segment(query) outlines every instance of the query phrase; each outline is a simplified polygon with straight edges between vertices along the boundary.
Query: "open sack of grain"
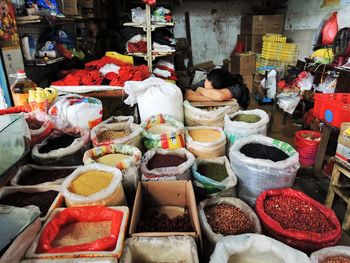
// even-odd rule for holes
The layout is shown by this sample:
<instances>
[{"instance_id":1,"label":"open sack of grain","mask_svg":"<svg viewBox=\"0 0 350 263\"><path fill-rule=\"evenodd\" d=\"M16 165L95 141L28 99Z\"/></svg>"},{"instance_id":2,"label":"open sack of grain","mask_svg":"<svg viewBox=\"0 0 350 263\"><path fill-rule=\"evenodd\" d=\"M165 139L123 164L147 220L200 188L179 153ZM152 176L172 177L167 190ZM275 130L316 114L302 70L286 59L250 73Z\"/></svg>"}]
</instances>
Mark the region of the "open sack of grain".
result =
<instances>
[{"instance_id":1,"label":"open sack of grain","mask_svg":"<svg viewBox=\"0 0 350 263\"><path fill-rule=\"evenodd\" d=\"M237 178L230 165L229 161L226 156L209 159L205 159L197 158L192 167L193 183L196 191L199 195L208 197L209 196L217 195L224 196L229 196L231 197L236 196L236 192Z\"/></svg>"},{"instance_id":2,"label":"open sack of grain","mask_svg":"<svg viewBox=\"0 0 350 263\"><path fill-rule=\"evenodd\" d=\"M115 207L92 206L90 207L76 207L55 209L29 249L26 254L26 258L33 258L37 259L44 258L49 258L53 259L60 258L82 258L107 257L107 256L119 258L122 252L126 229L129 212L128 208L123 206Z\"/></svg>"},{"instance_id":3,"label":"open sack of grain","mask_svg":"<svg viewBox=\"0 0 350 263\"><path fill-rule=\"evenodd\" d=\"M313 253L312 253L310 257L311 263L346 263L350 262L350 247L348 246L334 246L336 247L332 247L324 248Z\"/></svg>"},{"instance_id":4,"label":"open sack of grain","mask_svg":"<svg viewBox=\"0 0 350 263\"><path fill-rule=\"evenodd\" d=\"M143 130L143 143L146 149L158 148L169 149L173 149L185 147L184 125L171 116L164 114L158 114L150 117L140 124L140 126Z\"/></svg>"},{"instance_id":5,"label":"open sack of grain","mask_svg":"<svg viewBox=\"0 0 350 263\"><path fill-rule=\"evenodd\" d=\"M65 199L67 207L101 205L108 206L125 205L126 201L122 183L122 174L119 169L99 164L92 164L80 167L73 172L62 184L61 188L61 192Z\"/></svg>"},{"instance_id":6,"label":"open sack of grain","mask_svg":"<svg viewBox=\"0 0 350 263\"><path fill-rule=\"evenodd\" d=\"M228 197L219 197L217 198L207 199L201 202L198 207L200 223L203 230L209 241L213 244L217 243L222 237L229 235L238 235L248 233L262 233L260 222L252 208L238 198Z\"/></svg>"},{"instance_id":7,"label":"open sack of grain","mask_svg":"<svg viewBox=\"0 0 350 263\"><path fill-rule=\"evenodd\" d=\"M288 245L309 253L322 248L336 245L341 237L341 229L340 224L333 210L326 207L303 193L290 188L283 189L273 189L265 191L256 199L256 212L260 219L266 233L270 236Z\"/></svg>"},{"instance_id":8,"label":"open sack of grain","mask_svg":"<svg viewBox=\"0 0 350 263\"><path fill-rule=\"evenodd\" d=\"M89 131L76 128L66 128L62 130L56 130L52 133L41 143L34 146L31 153L33 161L34 162L41 165L66 166L82 165L82 158L85 151L90 148L90 142Z\"/></svg>"},{"instance_id":9,"label":"open sack of grain","mask_svg":"<svg viewBox=\"0 0 350 263\"><path fill-rule=\"evenodd\" d=\"M106 165L120 169L122 173L123 178L122 182L124 190L127 192L136 191L137 184L140 180L140 163L142 154L140 150L134 146L119 144L109 144L111 145L102 146L93 148L85 152L83 159L85 165L89 164L98 163Z\"/></svg>"},{"instance_id":10,"label":"open sack of grain","mask_svg":"<svg viewBox=\"0 0 350 263\"><path fill-rule=\"evenodd\" d=\"M225 262L232 263L240 262L259 263L265 262L272 263L310 263L308 256L302 252L292 248L278 241L263 235L255 234L243 234L241 235L223 237L216 245L214 252L210 258L210 263L221 263Z\"/></svg>"},{"instance_id":11,"label":"open sack of grain","mask_svg":"<svg viewBox=\"0 0 350 263\"><path fill-rule=\"evenodd\" d=\"M224 156L226 152L226 137L221 127L217 127L203 126L198 126L196 127L186 127L186 148L191 152L197 157L204 158L212 158Z\"/></svg>"},{"instance_id":12,"label":"open sack of grain","mask_svg":"<svg viewBox=\"0 0 350 263\"><path fill-rule=\"evenodd\" d=\"M196 107L192 105L189 101L185 100L183 104L184 108L185 118L185 126L207 126L224 127L224 116L227 114L231 114L239 110L239 105L236 100L230 105L215 107Z\"/></svg>"},{"instance_id":13,"label":"open sack of grain","mask_svg":"<svg viewBox=\"0 0 350 263\"><path fill-rule=\"evenodd\" d=\"M261 135L252 135L239 139L231 148L229 154L230 163L233 170L237 176L239 181L238 186L238 197L252 206L253 206L258 195L265 190L270 189L289 187L293 185L296 174L300 166L299 161L299 156L292 146L284 142Z\"/></svg>"},{"instance_id":14,"label":"open sack of grain","mask_svg":"<svg viewBox=\"0 0 350 263\"><path fill-rule=\"evenodd\" d=\"M137 147L137 148L142 149L142 128L138 125L133 123L128 120L123 122L122 119L115 119L115 117L112 117L94 127L91 131L90 137L94 147L106 145L110 144L115 143L125 144Z\"/></svg>"},{"instance_id":15,"label":"open sack of grain","mask_svg":"<svg viewBox=\"0 0 350 263\"><path fill-rule=\"evenodd\" d=\"M240 138L248 136L254 134L258 134L267 135L267 128L269 120L268 114L262 110L256 109L254 110L239 111L232 114L225 115L224 122L224 131L227 137L228 142L227 149L229 150L232 145Z\"/></svg>"},{"instance_id":16,"label":"open sack of grain","mask_svg":"<svg viewBox=\"0 0 350 263\"><path fill-rule=\"evenodd\" d=\"M178 149L170 150L156 148L150 150L146 152L142 158L141 165L142 181L162 181L185 180L191 180L191 167L196 159L190 152L183 148Z\"/></svg>"},{"instance_id":17,"label":"open sack of grain","mask_svg":"<svg viewBox=\"0 0 350 263\"><path fill-rule=\"evenodd\" d=\"M41 143L45 138L49 136L55 127L55 125L53 121L49 115L44 112L40 111L32 111L34 112L24 113L24 115L25 119L30 131L31 138L30 143L33 147L33 145Z\"/></svg>"},{"instance_id":18,"label":"open sack of grain","mask_svg":"<svg viewBox=\"0 0 350 263\"><path fill-rule=\"evenodd\" d=\"M193 238L189 236L169 236L165 237L132 237L127 239L126 242L122 257L120 261L121 263L138 262L175 262L198 263L197 247L195 242Z\"/></svg>"}]
</instances>

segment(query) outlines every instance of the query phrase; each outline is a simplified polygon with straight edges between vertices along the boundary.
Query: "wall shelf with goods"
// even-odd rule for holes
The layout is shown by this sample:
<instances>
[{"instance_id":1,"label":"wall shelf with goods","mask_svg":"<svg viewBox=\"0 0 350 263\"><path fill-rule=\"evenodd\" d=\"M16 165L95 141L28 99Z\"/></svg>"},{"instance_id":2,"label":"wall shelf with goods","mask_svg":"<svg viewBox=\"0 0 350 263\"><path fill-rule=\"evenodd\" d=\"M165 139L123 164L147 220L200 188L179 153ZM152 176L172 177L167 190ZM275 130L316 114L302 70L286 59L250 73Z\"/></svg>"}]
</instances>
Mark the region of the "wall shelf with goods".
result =
<instances>
[{"instance_id":1,"label":"wall shelf with goods","mask_svg":"<svg viewBox=\"0 0 350 263\"><path fill-rule=\"evenodd\" d=\"M142 28L146 33L147 45L147 51L146 53L138 52L129 52L128 55L131 55L137 57L143 57L147 62L150 71L152 72L153 66L153 61L157 58L171 55L175 53L175 49L174 51L157 51L153 49L152 44L152 31L156 30L157 28L174 27L175 23L173 22L155 22L151 21L152 19L152 7L150 7L147 3L146 5L146 21L144 22L128 22L123 24L123 26Z\"/></svg>"}]
</instances>

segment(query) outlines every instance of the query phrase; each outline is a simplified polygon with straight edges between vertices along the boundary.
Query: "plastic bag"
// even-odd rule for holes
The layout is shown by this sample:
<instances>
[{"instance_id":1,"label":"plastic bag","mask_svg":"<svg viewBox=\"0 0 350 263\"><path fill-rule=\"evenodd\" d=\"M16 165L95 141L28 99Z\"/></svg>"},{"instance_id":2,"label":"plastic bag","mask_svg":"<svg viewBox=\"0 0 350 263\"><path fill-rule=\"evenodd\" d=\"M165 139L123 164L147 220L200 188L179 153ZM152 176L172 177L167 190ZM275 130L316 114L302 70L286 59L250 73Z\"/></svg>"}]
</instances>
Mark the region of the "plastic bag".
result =
<instances>
[{"instance_id":1,"label":"plastic bag","mask_svg":"<svg viewBox=\"0 0 350 263\"><path fill-rule=\"evenodd\" d=\"M189 236L169 236L165 237L132 237L127 239L120 261L120 263L141 262L178 262L195 263L199 263L197 252L197 247L195 242L193 238Z\"/></svg>"},{"instance_id":2,"label":"plastic bag","mask_svg":"<svg viewBox=\"0 0 350 263\"><path fill-rule=\"evenodd\" d=\"M239 105L237 102L231 105L223 106L213 110L207 110L195 107L191 105L189 101L185 100L183 104L184 108L185 118L185 122L186 126L209 126L224 127L224 118L225 114L231 114L239 110Z\"/></svg>"},{"instance_id":3,"label":"plastic bag","mask_svg":"<svg viewBox=\"0 0 350 263\"><path fill-rule=\"evenodd\" d=\"M337 83L338 78L331 75L328 75L324 81L317 86L315 88L316 91L319 91L323 93L334 93Z\"/></svg>"},{"instance_id":4,"label":"plastic bag","mask_svg":"<svg viewBox=\"0 0 350 263\"><path fill-rule=\"evenodd\" d=\"M38 129L31 129L29 128L31 136L30 144L33 146L34 145L42 142L45 138L49 136L54 129L55 125L50 116L45 113L41 111L33 111L35 112L25 113L24 115L26 120L28 119L32 119L37 120L43 123L41 127Z\"/></svg>"},{"instance_id":5,"label":"plastic bag","mask_svg":"<svg viewBox=\"0 0 350 263\"><path fill-rule=\"evenodd\" d=\"M17 171L15 175L11 180L11 186L25 186L20 184L21 178L29 175L25 175L30 171L34 169L37 170L41 170L46 171L49 173L54 170L64 170L68 169L73 171L73 170L77 168L79 166L40 166L32 164L27 164L25 165L20 167ZM65 179L66 178L61 178L54 181L50 181L43 183L34 185L37 186L56 185L60 185Z\"/></svg>"},{"instance_id":6,"label":"plastic bag","mask_svg":"<svg viewBox=\"0 0 350 263\"><path fill-rule=\"evenodd\" d=\"M64 166L82 165L82 158L85 151L90 148L90 144L89 131L80 129L72 128L67 128L60 130L56 130L50 135L40 144L35 145L32 150L31 154L33 162L41 165ZM80 137L76 138L71 145L65 148L60 148L56 150L53 150L47 153L40 153L40 148L47 144L47 140L60 136L64 134L68 134L74 136L79 135Z\"/></svg>"},{"instance_id":7,"label":"plastic bag","mask_svg":"<svg viewBox=\"0 0 350 263\"><path fill-rule=\"evenodd\" d=\"M338 31L337 12L333 12L327 21L324 25L322 31L322 44L325 45L332 45L333 43L333 41Z\"/></svg>"},{"instance_id":8,"label":"plastic bag","mask_svg":"<svg viewBox=\"0 0 350 263\"><path fill-rule=\"evenodd\" d=\"M216 245L214 252L210 258L210 263L236 262L263 263L261 262L276 263L308 263L310 262L306 254L290 247L278 241L263 235L255 234L242 234L244 235L230 236L223 237Z\"/></svg>"},{"instance_id":9,"label":"plastic bag","mask_svg":"<svg viewBox=\"0 0 350 263\"><path fill-rule=\"evenodd\" d=\"M235 142L240 138L248 136L254 134L259 134L266 135L269 118L268 114L262 110L257 109L253 110L239 111L230 115L225 115L224 122L225 120L224 127L224 131L227 137L228 143L228 151ZM259 116L261 118L258 122L254 123L248 123L240 121L231 121L235 116L240 114L251 114Z\"/></svg>"},{"instance_id":10,"label":"plastic bag","mask_svg":"<svg viewBox=\"0 0 350 263\"><path fill-rule=\"evenodd\" d=\"M229 157L233 171L235 172L239 180L238 189L238 197L252 206L253 206L259 194L268 189L290 187L293 185L296 174L300 166L299 161L299 155L292 146L284 142L261 135L252 135L236 141L229 151ZM256 143L275 147L281 150L289 156L288 158L282 161L274 162L267 159L256 159L248 157L241 153L240 150L243 146L250 143Z\"/></svg>"},{"instance_id":11,"label":"plastic bag","mask_svg":"<svg viewBox=\"0 0 350 263\"><path fill-rule=\"evenodd\" d=\"M146 21L146 10L145 10L140 7L136 7L138 8L131 9L132 19L133 22L145 23Z\"/></svg>"},{"instance_id":12,"label":"plastic bag","mask_svg":"<svg viewBox=\"0 0 350 263\"><path fill-rule=\"evenodd\" d=\"M86 129L91 129L102 121L102 102L97 99L89 97L85 97L75 94L69 94L57 98L56 102L50 108L48 112L53 118L58 128L75 127Z\"/></svg>"},{"instance_id":13,"label":"plastic bag","mask_svg":"<svg viewBox=\"0 0 350 263\"><path fill-rule=\"evenodd\" d=\"M122 205L126 204L126 201L122 184L122 174L120 170L116 168L105 165L95 163L79 167L69 176L66 179L62 184L61 188L61 192L65 199L67 207L80 206L91 206L95 205L114 206ZM108 186L100 191L88 196L79 195L74 193L69 190L72 182L76 179L82 174L94 170L106 172L112 174L113 176L112 180Z\"/></svg>"},{"instance_id":14,"label":"plastic bag","mask_svg":"<svg viewBox=\"0 0 350 263\"><path fill-rule=\"evenodd\" d=\"M221 204L225 204L232 205L240 209L247 217L250 222L252 222L255 228L255 233L262 233L261 225L259 219L251 207L249 206L241 200L237 198L229 197L221 197L215 198L207 199L201 202L198 206L199 220L200 218L201 228L208 239L213 244L217 243L220 239L224 237L222 234L213 232L213 231L207 220L207 218L204 209L211 206Z\"/></svg>"},{"instance_id":15,"label":"plastic bag","mask_svg":"<svg viewBox=\"0 0 350 263\"><path fill-rule=\"evenodd\" d=\"M138 103L141 121L144 121L148 118L154 115L159 114L167 114L171 115L180 122L184 122L183 109L183 97L180 88L173 84L167 82L159 78L151 77L143 81L130 81L126 82L124 87L125 91L128 95L128 97L124 102L129 105L133 106L134 104Z\"/></svg>"},{"instance_id":16,"label":"plastic bag","mask_svg":"<svg viewBox=\"0 0 350 263\"><path fill-rule=\"evenodd\" d=\"M103 156L108 154L119 153L129 155L131 157L116 164L116 168L121 169L123 179L122 180L123 187L126 192L131 192L136 190L137 185L140 180L140 163L142 155L141 151L137 148L132 146L119 144L109 144L111 145L103 146L91 149L85 152L83 159L84 164L91 164L95 163L95 159Z\"/></svg>"},{"instance_id":17,"label":"plastic bag","mask_svg":"<svg viewBox=\"0 0 350 263\"><path fill-rule=\"evenodd\" d=\"M91 134L90 137L94 147L106 145L114 143L115 144L125 144L134 146L140 149L142 149L142 129L139 125L132 123L125 122L122 122L118 123L102 123L96 126L91 130ZM98 139L98 135L102 132L107 130L124 131L128 133L130 133L129 134L123 137L117 139L106 141L99 141Z\"/></svg>"},{"instance_id":18,"label":"plastic bag","mask_svg":"<svg viewBox=\"0 0 350 263\"><path fill-rule=\"evenodd\" d=\"M277 82L276 80L277 74L276 70L272 70L268 73L267 78L267 85L265 84L266 80L266 78L264 78L261 82L262 87L264 87L264 89L267 89L267 97L271 99L275 99L277 87Z\"/></svg>"},{"instance_id":19,"label":"plastic bag","mask_svg":"<svg viewBox=\"0 0 350 263\"><path fill-rule=\"evenodd\" d=\"M143 156L141 161L141 165L142 181L162 181L185 180L191 180L191 167L195 161L195 157L189 152L186 149L182 148L180 149L171 150L157 149L152 149L146 152ZM147 167L148 163L156 153L161 154L169 154L181 156L186 158L187 160L183 163L178 166L170 167L157 168L150 170Z\"/></svg>"},{"instance_id":20,"label":"plastic bag","mask_svg":"<svg viewBox=\"0 0 350 263\"><path fill-rule=\"evenodd\" d=\"M336 247L332 247L324 248L313 253L312 253L310 257L311 263L320 263L324 262L327 258L332 257L341 256L345 257L350 258L350 247L348 246L334 246Z\"/></svg>"},{"instance_id":21,"label":"plastic bag","mask_svg":"<svg viewBox=\"0 0 350 263\"><path fill-rule=\"evenodd\" d=\"M197 191L202 192L203 194L208 196L217 194L221 196L232 196L230 197L236 196L236 192L237 178L230 165L229 161L226 156L210 159L203 159L197 158L195 162L192 167L193 183ZM197 170L199 165L203 163L217 163L225 165L228 176L227 178L220 182L214 180L210 178L200 174Z\"/></svg>"},{"instance_id":22,"label":"plastic bag","mask_svg":"<svg viewBox=\"0 0 350 263\"><path fill-rule=\"evenodd\" d=\"M285 112L290 113L288 114L293 114L301 99L298 93L291 93L287 94L283 93L281 93L276 97L278 98L277 105Z\"/></svg>"},{"instance_id":23,"label":"plastic bag","mask_svg":"<svg viewBox=\"0 0 350 263\"><path fill-rule=\"evenodd\" d=\"M67 208L61 212L58 213L45 227L39 239L37 250L38 253L70 253L84 251L106 251L113 250L116 246L123 217L123 213L106 207L98 206L93 206L89 207L83 207ZM52 244L62 228L71 223L76 222L99 222L102 221L111 221L111 233L108 237L104 237L93 242L70 246L54 247Z\"/></svg>"},{"instance_id":24,"label":"plastic bag","mask_svg":"<svg viewBox=\"0 0 350 263\"><path fill-rule=\"evenodd\" d=\"M284 189L274 189L263 192L256 200L256 212L259 217L264 228L269 235L281 241L282 242L306 252L314 251L322 248L336 245L341 237L341 232L342 232L340 224L333 210L326 207L303 193L289 188ZM318 209L322 213L326 216L329 221L335 226L335 229L329 232L323 233L318 233L307 231L301 231L290 229L285 229L265 212L264 204L266 199L273 196L281 196L297 198L307 202Z\"/></svg>"},{"instance_id":25,"label":"plastic bag","mask_svg":"<svg viewBox=\"0 0 350 263\"><path fill-rule=\"evenodd\" d=\"M171 149L181 148L185 147L185 138L184 125L180 122L176 121L172 116L164 114L160 114L158 115L154 115L149 118L144 122L139 125L143 130L143 139L144 146L148 149L156 148ZM149 128L161 124L168 124L176 128L176 131L169 133L158 134L154 134L148 131Z\"/></svg>"},{"instance_id":26,"label":"plastic bag","mask_svg":"<svg viewBox=\"0 0 350 263\"><path fill-rule=\"evenodd\" d=\"M226 138L225 133L224 133L222 128L218 127L200 126L198 127L187 127L186 130L186 147L190 152L194 154L195 157L206 158L212 158L224 156L226 152ZM210 142L204 142L194 141L191 136L190 137L189 131L193 130L197 130L198 129L208 129L215 130L221 133L221 137L218 141Z\"/></svg>"}]
</instances>

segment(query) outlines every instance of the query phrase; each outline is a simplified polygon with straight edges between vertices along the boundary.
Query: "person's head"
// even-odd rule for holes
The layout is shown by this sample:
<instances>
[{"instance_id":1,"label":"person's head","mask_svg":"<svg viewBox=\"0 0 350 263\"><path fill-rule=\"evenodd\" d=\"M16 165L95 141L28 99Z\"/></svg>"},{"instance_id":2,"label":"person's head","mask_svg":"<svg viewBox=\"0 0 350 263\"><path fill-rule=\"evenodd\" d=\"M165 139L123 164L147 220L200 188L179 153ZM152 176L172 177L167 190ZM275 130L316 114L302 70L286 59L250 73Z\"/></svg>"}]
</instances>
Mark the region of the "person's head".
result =
<instances>
[{"instance_id":1,"label":"person's head","mask_svg":"<svg viewBox=\"0 0 350 263\"><path fill-rule=\"evenodd\" d=\"M205 88L222 89L227 88L233 85L234 85L233 76L229 71L222 69L215 69L209 72L205 81L204 86Z\"/></svg>"}]
</instances>

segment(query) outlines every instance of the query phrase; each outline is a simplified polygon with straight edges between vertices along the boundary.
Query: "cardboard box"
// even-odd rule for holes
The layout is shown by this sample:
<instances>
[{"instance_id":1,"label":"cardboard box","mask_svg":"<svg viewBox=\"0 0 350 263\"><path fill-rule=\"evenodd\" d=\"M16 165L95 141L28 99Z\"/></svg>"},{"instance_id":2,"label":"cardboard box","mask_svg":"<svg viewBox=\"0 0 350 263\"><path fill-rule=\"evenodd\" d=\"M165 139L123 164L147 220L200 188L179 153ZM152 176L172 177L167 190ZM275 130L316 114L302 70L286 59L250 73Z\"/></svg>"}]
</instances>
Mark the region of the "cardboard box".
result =
<instances>
[{"instance_id":1,"label":"cardboard box","mask_svg":"<svg viewBox=\"0 0 350 263\"><path fill-rule=\"evenodd\" d=\"M243 42L245 46L245 52L251 51L256 53L260 53L262 49L262 35L237 35L237 41Z\"/></svg>"},{"instance_id":2,"label":"cardboard box","mask_svg":"<svg viewBox=\"0 0 350 263\"><path fill-rule=\"evenodd\" d=\"M94 8L94 0L80 0L81 2L82 9L83 8Z\"/></svg>"},{"instance_id":3,"label":"cardboard box","mask_svg":"<svg viewBox=\"0 0 350 263\"><path fill-rule=\"evenodd\" d=\"M261 80L265 77L264 76L260 74L255 74L253 80L254 78L253 85L253 94L258 94L260 98L264 98L265 96L265 90L261 84Z\"/></svg>"},{"instance_id":4,"label":"cardboard box","mask_svg":"<svg viewBox=\"0 0 350 263\"><path fill-rule=\"evenodd\" d=\"M79 0L64 0L62 4L62 11L64 15L71 16L75 16L80 15L80 7Z\"/></svg>"},{"instance_id":5,"label":"cardboard box","mask_svg":"<svg viewBox=\"0 0 350 263\"><path fill-rule=\"evenodd\" d=\"M247 75L254 74L256 70L255 58L255 54L251 53L244 53L240 54L236 54L232 56L231 57L231 72L234 73L238 73L242 75Z\"/></svg>"},{"instance_id":6,"label":"cardboard box","mask_svg":"<svg viewBox=\"0 0 350 263\"><path fill-rule=\"evenodd\" d=\"M248 88L249 89L249 93L253 93L254 76L255 75L250 74L251 75L242 75L244 83Z\"/></svg>"},{"instance_id":7,"label":"cardboard box","mask_svg":"<svg viewBox=\"0 0 350 263\"><path fill-rule=\"evenodd\" d=\"M350 163L350 135L344 132L348 129L350 129L350 122L346 122L341 124L340 133L339 133L337 150L336 151L336 157L337 157L344 161L348 163Z\"/></svg>"},{"instance_id":8,"label":"cardboard box","mask_svg":"<svg viewBox=\"0 0 350 263\"><path fill-rule=\"evenodd\" d=\"M261 35L266 33L267 31L267 17L262 15L258 16L259 15L256 15L252 16L246 16L241 18L241 34L244 35Z\"/></svg>"},{"instance_id":9,"label":"cardboard box","mask_svg":"<svg viewBox=\"0 0 350 263\"><path fill-rule=\"evenodd\" d=\"M231 60L229 59L225 59L223 60L223 64L222 68L230 72L231 72Z\"/></svg>"},{"instance_id":10,"label":"cardboard box","mask_svg":"<svg viewBox=\"0 0 350 263\"><path fill-rule=\"evenodd\" d=\"M267 33L270 33L283 34L284 28L284 15L270 15L268 16L267 17Z\"/></svg>"},{"instance_id":11,"label":"cardboard box","mask_svg":"<svg viewBox=\"0 0 350 263\"><path fill-rule=\"evenodd\" d=\"M130 223L129 233L133 236L146 236L148 237L153 236L157 237L161 236L182 235L188 235L194 238L198 245L202 248L202 239L200 226L194 190L191 181L162 181L160 182L140 182L138 185L134 203L132 215ZM184 211L188 211L193 229L193 232L137 232L137 226L142 213L142 208L147 209L156 209L166 214L170 217L174 217L178 215L182 215Z\"/></svg>"}]
</instances>

